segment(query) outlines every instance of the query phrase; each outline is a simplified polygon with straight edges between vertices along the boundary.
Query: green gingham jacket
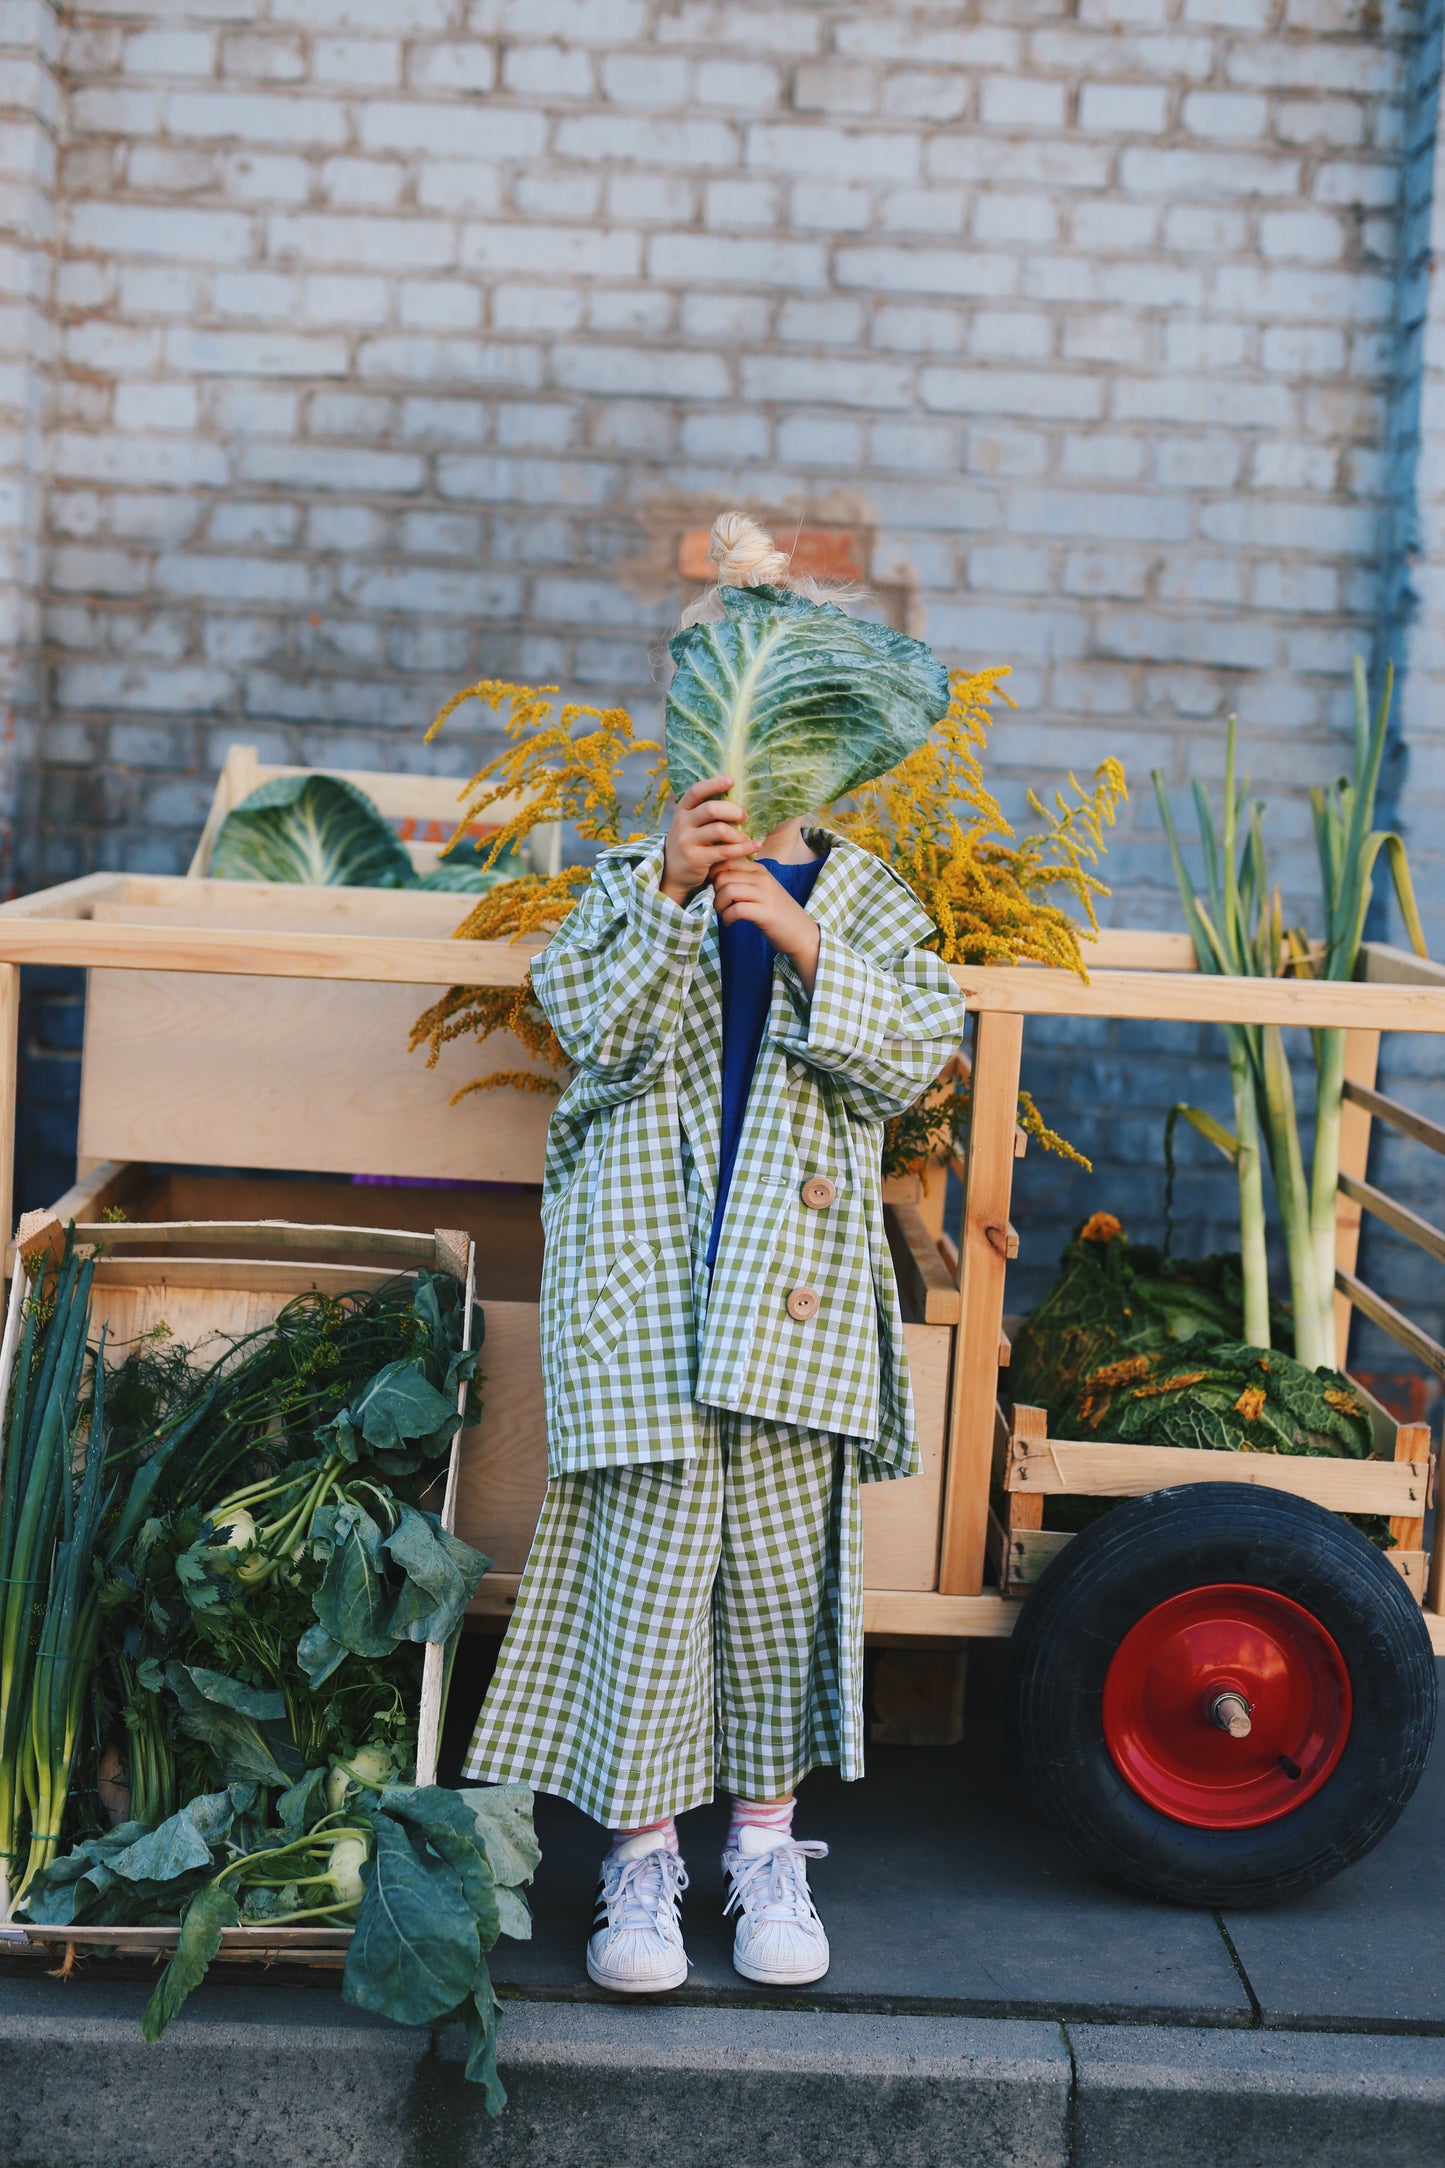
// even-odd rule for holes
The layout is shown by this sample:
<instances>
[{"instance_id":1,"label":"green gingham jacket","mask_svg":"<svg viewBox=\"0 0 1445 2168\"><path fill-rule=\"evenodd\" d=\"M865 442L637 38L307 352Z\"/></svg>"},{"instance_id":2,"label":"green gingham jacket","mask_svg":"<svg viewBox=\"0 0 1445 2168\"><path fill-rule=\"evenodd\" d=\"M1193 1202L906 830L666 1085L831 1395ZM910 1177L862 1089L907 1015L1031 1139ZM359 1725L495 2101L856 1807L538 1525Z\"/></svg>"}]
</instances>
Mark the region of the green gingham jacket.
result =
<instances>
[{"instance_id":1,"label":"green gingham jacket","mask_svg":"<svg viewBox=\"0 0 1445 2168\"><path fill-rule=\"evenodd\" d=\"M710 1289L706 1258L718 1176L722 1020L719 945L710 885L681 907L661 893L662 836L604 852L582 899L532 965L535 992L576 1070L550 1121L542 1212L545 1236L541 1329L551 1473L681 1458L694 1450L695 1402L856 1439L868 1479L914 1474L919 1457L898 1295L882 1218L880 1165L883 1123L916 1100L962 1041L965 1003L942 960L920 945L934 930L912 891L877 857L826 830L808 827L810 847L827 854L807 905L822 934L811 1002L790 960L776 958L768 1023L751 1086ZM803 1183L825 1174L837 1193L821 1210L802 1201ZM788 1294L806 1286L821 1299L810 1317L789 1314Z\"/></svg>"}]
</instances>

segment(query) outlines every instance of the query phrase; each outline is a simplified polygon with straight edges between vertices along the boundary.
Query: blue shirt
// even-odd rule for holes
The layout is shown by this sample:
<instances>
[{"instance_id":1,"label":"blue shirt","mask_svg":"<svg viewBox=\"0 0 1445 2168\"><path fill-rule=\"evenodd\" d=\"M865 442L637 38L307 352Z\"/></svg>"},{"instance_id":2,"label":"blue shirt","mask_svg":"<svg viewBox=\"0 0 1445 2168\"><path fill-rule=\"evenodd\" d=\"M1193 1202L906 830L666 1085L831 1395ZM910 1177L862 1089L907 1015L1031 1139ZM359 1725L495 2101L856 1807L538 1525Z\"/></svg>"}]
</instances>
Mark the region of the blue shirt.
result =
<instances>
[{"instance_id":1,"label":"blue shirt","mask_svg":"<svg viewBox=\"0 0 1445 2168\"><path fill-rule=\"evenodd\" d=\"M775 947L762 930L750 921L736 920L730 925L719 921L722 1022L722 1094L718 1184L707 1258L709 1268L714 1262L733 1174L747 1101L770 1007ZM798 863L758 859L798 903L805 906L823 862L820 858Z\"/></svg>"}]
</instances>

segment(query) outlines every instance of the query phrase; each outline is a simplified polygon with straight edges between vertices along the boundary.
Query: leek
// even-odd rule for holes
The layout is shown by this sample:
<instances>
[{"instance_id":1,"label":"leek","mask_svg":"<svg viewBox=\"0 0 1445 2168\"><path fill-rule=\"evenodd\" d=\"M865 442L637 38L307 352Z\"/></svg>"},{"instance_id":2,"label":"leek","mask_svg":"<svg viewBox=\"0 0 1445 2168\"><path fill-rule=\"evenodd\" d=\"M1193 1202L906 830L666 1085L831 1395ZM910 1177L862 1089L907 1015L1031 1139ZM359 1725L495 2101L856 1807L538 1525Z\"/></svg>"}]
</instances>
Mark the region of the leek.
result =
<instances>
[{"instance_id":1,"label":"leek","mask_svg":"<svg viewBox=\"0 0 1445 2168\"><path fill-rule=\"evenodd\" d=\"M69 1450L86 1349L92 1261L78 1265L69 1234L57 1276L53 1307L45 1314L46 1265L37 1270L29 1298L24 1336L15 1367L0 1500L0 1922L10 1916L21 1826L33 1756L32 1689L37 1654L37 1629L48 1612L57 1539L74 1541L75 1509L71 1491ZM35 1342L43 1324L46 1351L34 1376Z\"/></svg>"},{"instance_id":2,"label":"leek","mask_svg":"<svg viewBox=\"0 0 1445 2168\"><path fill-rule=\"evenodd\" d=\"M1394 832L1374 830L1372 824L1393 691L1393 666L1387 666L1379 703L1371 719L1364 662L1358 655L1354 663L1354 760L1352 777L1338 777L1327 789L1310 791L1326 925L1321 975L1330 980L1353 980L1373 892L1374 871L1382 849L1385 853L1405 928L1416 954L1428 954L1402 839ZM1314 1034L1316 1070L1316 1122L1310 1190L1310 1225L1321 1326L1328 1346L1333 1340L1336 1219L1345 1059L1345 1030L1332 1028Z\"/></svg>"}]
</instances>

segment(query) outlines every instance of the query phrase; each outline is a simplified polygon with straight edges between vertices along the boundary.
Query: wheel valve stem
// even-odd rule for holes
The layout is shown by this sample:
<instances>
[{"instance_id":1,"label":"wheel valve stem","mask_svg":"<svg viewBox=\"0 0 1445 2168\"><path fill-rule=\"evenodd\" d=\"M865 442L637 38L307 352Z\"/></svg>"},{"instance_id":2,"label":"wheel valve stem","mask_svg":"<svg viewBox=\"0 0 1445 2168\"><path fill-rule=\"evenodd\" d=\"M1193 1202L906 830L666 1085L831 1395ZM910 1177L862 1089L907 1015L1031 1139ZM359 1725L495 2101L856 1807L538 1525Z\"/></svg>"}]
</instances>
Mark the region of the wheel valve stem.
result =
<instances>
[{"instance_id":1,"label":"wheel valve stem","mask_svg":"<svg viewBox=\"0 0 1445 2168\"><path fill-rule=\"evenodd\" d=\"M1251 1735L1252 1727L1250 1703L1237 1692L1223 1692L1216 1696L1210 1705L1210 1715L1212 1722L1236 1739L1244 1739Z\"/></svg>"}]
</instances>

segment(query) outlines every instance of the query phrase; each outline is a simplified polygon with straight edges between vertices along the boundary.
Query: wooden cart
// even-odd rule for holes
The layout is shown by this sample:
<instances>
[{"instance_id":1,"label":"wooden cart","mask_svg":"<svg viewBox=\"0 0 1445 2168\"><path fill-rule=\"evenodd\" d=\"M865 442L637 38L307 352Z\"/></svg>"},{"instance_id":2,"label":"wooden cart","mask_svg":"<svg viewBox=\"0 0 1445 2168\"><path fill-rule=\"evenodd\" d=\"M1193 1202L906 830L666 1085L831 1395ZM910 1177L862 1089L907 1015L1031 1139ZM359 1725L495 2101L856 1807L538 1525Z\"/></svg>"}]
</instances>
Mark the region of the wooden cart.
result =
<instances>
[{"instance_id":1,"label":"wooden cart","mask_svg":"<svg viewBox=\"0 0 1445 2168\"><path fill-rule=\"evenodd\" d=\"M445 940L456 899L104 874L0 907L0 1165L14 1124L14 1028L20 964L81 965L91 972L83 1062L80 1175L55 1210L86 1222L119 1205L133 1221L264 1220L405 1225L419 1200L405 1188L355 1188L335 1176L429 1177L452 1186L428 1194L428 1215L465 1229L476 1240L476 1286L487 1317L484 1416L461 1443L456 1526L496 1562L473 1607L479 1620L504 1620L513 1601L546 1479L537 1306L541 1259L537 1208L548 1101L509 1092L475 1095L450 1109L449 1092L477 1071L477 1049L459 1046L441 1075L404 1051L406 1026L435 989L454 983L518 985L536 945ZM1425 1551L1434 1462L1427 1429L1373 1410L1378 1457L1366 1463L1161 1450L1048 1438L1044 1416L1001 1397L1006 1278L1018 1241L1010 1224L1020 1061L1026 1017L1341 1026L1348 1032L1348 1101L1337 1243L1339 1355L1356 1306L1442 1376L1445 1351L1356 1278L1359 1215L1366 1209L1441 1258L1445 1236L1366 1183L1370 1124L1382 1118L1426 1148L1445 1150L1445 1133L1374 1091L1382 1032L1445 1032L1445 971L1384 948L1367 947L1358 984L1226 979L1198 974L1185 937L1110 932L1089 950L1090 982L1041 968L954 968L971 1010L972 1114L958 1251L941 1234L942 1179L924 1197L897 1185L886 1211L901 1286L924 1458L919 1477L865 1491L865 1629L877 1638L951 1643L1011 1635L1030 1584L1067 1538L1042 1526L1050 1493L1124 1499L1180 1485L1224 1484L1287 1492L1340 1512L1389 1516L1397 1547L1390 1557L1419 1604L1435 1650L1445 1653L1441 1558ZM513 1057L487 1048L487 1067Z\"/></svg>"}]
</instances>

